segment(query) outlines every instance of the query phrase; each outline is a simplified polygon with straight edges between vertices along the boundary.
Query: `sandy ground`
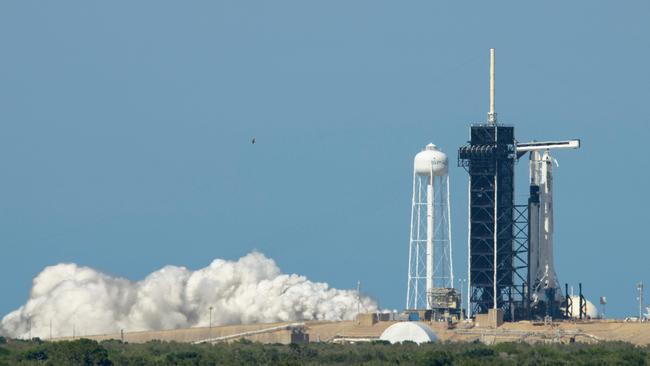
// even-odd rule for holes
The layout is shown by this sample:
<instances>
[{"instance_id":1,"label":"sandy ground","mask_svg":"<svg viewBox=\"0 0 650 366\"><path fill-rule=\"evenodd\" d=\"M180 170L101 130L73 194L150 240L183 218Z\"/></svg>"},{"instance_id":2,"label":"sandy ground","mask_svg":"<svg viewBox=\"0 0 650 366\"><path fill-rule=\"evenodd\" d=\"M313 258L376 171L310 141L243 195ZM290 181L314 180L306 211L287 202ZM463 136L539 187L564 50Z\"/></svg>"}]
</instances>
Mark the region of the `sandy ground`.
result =
<instances>
[{"instance_id":1,"label":"sandy ground","mask_svg":"<svg viewBox=\"0 0 650 366\"><path fill-rule=\"evenodd\" d=\"M435 323L429 324L441 341L471 341L478 340L488 343L511 341L544 342L569 342L574 340L579 342L624 341L639 345L650 345L650 323L634 323L610 320L612 321L558 322L550 325L539 325L528 322L506 323L495 329L475 327L468 324L460 324L454 329L449 329L445 323ZM289 324L290 323L273 323L267 324L233 325L208 328L196 328L156 331L130 332L100 335L83 337L97 340L112 339L122 339L127 342L138 343L154 340L185 342L193 342L208 338L225 336ZM341 338L345 338L349 340L378 338L384 330L396 322L379 322L373 325L361 325L354 321L343 321L341 322L306 322L305 327L311 342L326 342ZM261 336L249 337L250 339L265 342L287 343L287 331L278 331ZM71 338L60 338L63 340Z\"/></svg>"}]
</instances>

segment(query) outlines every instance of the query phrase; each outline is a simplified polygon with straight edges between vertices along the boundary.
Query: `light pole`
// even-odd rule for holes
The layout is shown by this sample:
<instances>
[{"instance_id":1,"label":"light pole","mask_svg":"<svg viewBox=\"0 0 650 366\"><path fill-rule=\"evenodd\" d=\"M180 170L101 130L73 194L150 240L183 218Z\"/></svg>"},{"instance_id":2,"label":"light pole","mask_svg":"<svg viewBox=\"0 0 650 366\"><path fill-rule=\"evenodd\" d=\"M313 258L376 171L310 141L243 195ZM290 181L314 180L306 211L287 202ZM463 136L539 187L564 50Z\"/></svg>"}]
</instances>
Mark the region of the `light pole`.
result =
<instances>
[{"instance_id":1,"label":"light pole","mask_svg":"<svg viewBox=\"0 0 650 366\"><path fill-rule=\"evenodd\" d=\"M360 312L360 289L361 283L359 280L357 283L357 314L361 313Z\"/></svg>"},{"instance_id":2,"label":"light pole","mask_svg":"<svg viewBox=\"0 0 650 366\"><path fill-rule=\"evenodd\" d=\"M212 314L213 306L210 306L209 309L209 338L212 338Z\"/></svg>"},{"instance_id":3,"label":"light pole","mask_svg":"<svg viewBox=\"0 0 650 366\"><path fill-rule=\"evenodd\" d=\"M643 317L643 294L644 286L643 282L639 282L637 285L637 289L639 293L638 299L639 303L639 321L642 321Z\"/></svg>"}]
</instances>

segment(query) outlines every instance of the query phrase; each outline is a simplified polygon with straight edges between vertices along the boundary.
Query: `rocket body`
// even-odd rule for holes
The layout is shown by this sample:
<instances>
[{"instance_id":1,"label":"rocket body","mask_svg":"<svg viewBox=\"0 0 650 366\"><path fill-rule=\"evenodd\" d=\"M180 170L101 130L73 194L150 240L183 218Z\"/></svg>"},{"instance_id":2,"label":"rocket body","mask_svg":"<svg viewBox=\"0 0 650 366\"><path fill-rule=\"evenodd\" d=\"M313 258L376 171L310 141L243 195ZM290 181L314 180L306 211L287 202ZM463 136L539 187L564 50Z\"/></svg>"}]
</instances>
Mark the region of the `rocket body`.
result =
<instances>
[{"instance_id":1,"label":"rocket body","mask_svg":"<svg viewBox=\"0 0 650 366\"><path fill-rule=\"evenodd\" d=\"M563 300L560 284L557 277L554 265L553 248L553 194L552 167L553 159L548 150L543 152L537 151L531 151L530 165L531 187L531 196L529 200L530 230L529 234L530 244L530 253L529 270L531 290L531 297L533 304L540 301L546 302L559 301Z\"/></svg>"}]
</instances>

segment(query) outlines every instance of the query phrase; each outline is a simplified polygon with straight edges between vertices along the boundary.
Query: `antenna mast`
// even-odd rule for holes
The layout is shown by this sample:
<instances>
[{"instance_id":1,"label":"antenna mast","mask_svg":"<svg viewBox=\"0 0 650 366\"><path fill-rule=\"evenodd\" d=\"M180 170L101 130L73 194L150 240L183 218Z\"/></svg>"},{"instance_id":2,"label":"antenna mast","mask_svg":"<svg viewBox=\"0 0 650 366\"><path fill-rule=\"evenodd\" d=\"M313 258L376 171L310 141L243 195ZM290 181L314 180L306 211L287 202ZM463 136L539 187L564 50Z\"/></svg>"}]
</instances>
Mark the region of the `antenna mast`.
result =
<instances>
[{"instance_id":1,"label":"antenna mast","mask_svg":"<svg viewBox=\"0 0 650 366\"><path fill-rule=\"evenodd\" d=\"M490 103L488 115L488 119L487 120L489 125L495 125L497 122L497 115L495 111L495 49L491 47L490 52Z\"/></svg>"}]
</instances>

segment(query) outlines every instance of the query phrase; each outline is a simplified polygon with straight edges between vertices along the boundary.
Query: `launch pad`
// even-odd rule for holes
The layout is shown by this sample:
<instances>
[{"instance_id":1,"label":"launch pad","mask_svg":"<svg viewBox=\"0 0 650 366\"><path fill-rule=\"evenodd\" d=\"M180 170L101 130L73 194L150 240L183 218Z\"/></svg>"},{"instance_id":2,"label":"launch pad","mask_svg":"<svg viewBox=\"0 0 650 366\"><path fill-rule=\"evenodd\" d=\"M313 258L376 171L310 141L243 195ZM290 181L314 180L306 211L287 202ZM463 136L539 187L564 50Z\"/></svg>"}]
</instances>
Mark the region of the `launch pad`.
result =
<instances>
[{"instance_id":1,"label":"launch pad","mask_svg":"<svg viewBox=\"0 0 650 366\"><path fill-rule=\"evenodd\" d=\"M554 267L553 246L552 164L555 160L550 155L550 149L575 149L580 147L580 140L518 143L515 137L514 127L498 124L495 109L495 51L490 49L490 107L486 124L470 125L470 141L458 149L458 165L466 169L469 175L468 252L468 317L500 309L506 321L543 318L556 319L573 316L569 293L563 294ZM530 195L526 204L518 205L514 202L515 183L515 163L528 152L530 156ZM582 295L580 296L580 319L583 315Z\"/></svg>"},{"instance_id":2,"label":"launch pad","mask_svg":"<svg viewBox=\"0 0 650 366\"><path fill-rule=\"evenodd\" d=\"M467 317L472 318L483 314L508 321L567 318L577 316L582 320L586 313L581 293L579 310L574 314L574 308L567 290L563 292L554 268L553 247L553 185L552 164L558 162L550 155L551 150L580 148L580 140L533 142L521 143L516 140L514 126L498 123L495 107L495 50L490 49L490 102L487 123L471 124L468 142L458 150L458 165L466 170L469 176L468 199ZM408 313L427 314L433 320L459 319L462 315L460 296L454 288L447 155L430 143L414 159L413 187L406 308ZM529 153L529 196L526 203L520 204L515 203L515 167L518 161Z\"/></svg>"}]
</instances>

